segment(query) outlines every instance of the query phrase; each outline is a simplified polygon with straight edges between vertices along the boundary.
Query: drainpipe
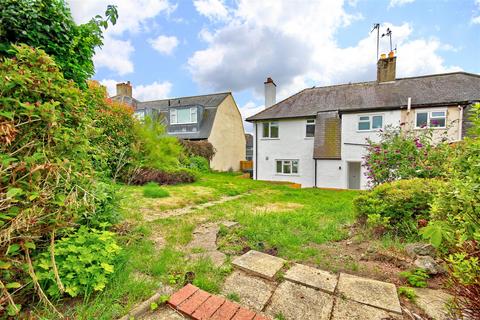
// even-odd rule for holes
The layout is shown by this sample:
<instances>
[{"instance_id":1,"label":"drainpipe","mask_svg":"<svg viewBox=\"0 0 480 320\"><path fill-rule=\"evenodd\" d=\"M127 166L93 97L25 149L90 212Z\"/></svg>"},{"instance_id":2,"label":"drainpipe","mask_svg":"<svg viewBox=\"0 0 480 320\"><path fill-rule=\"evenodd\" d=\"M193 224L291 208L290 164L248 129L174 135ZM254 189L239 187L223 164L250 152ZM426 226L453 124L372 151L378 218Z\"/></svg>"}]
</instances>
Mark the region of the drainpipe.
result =
<instances>
[{"instance_id":1,"label":"drainpipe","mask_svg":"<svg viewBox=\"0 0 480 320\"><path fill-rule=\"evenodd\" d=\"M462 140L462 136L463 120L463 111L464 107L460 105L458 105L458 108L460 112L459 119L458 139L458 141L460 141Z\"/></svg>"},{"instance_id":2,"label":"drainpipe","mask_svg":"<svg viewBox=\"0 0 480 320\"><path fill-rule=\"evenodd\" d=\"M317 188L317 159L315 159L315 170L314 179L315 179L314 183L314 187Z\"/></svg>"},{"instance_id":3,"label":"drainpipe","mask_svg":"<svg viewBox=\"0 0 480 320\"><path fill-rule=\"evenodd\" d=\"M254 122L255 130L255 180L258 180L258 137L257 122Z\"/></svg>"}]
</instances>

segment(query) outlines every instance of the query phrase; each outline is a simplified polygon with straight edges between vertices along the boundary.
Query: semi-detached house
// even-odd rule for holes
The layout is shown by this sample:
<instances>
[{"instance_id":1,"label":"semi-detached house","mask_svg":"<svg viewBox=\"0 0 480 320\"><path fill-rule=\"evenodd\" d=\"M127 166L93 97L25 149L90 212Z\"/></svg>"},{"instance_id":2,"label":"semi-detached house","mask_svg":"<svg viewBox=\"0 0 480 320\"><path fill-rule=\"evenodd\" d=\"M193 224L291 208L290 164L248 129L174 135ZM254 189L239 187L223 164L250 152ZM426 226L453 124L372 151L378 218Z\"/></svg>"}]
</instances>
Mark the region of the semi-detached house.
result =
<instances>
[{"instance_id":1,"label":"semi-detached house","mask_svg":"<svg viewBox=\"0 0 480 320\"><path fill-rule=\"evenodd\" d=\"M446 135L450 141L461 140L466 132L466 120L469 107L474 103L480 101L480 75L463 72L459 72L404 78L395 78L396 58L391 52L388 56L382 55L377 64L377 81L308 88L275 104L275 95L276 85L269 77L265 83L265 101L266 109L246 119L254 124L254 145L253 150L254 170L253 179L276 181L288 181L298 183L305 187L364 189L369 186L362 163L362 158L366 152L366 139L379 140L379 130L388 125L397 126L401 125L408 130L424 130L431 127L437 136Z\"/></svg>"}]
</instances>

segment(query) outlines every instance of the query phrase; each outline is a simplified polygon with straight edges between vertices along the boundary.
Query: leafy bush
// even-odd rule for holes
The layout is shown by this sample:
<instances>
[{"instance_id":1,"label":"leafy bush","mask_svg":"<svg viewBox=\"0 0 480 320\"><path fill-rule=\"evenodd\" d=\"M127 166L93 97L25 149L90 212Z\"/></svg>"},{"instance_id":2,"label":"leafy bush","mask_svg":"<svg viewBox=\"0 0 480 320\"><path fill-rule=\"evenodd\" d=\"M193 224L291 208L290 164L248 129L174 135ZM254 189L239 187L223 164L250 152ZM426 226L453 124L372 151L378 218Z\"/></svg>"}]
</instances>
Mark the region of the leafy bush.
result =
<instances>
[{"instance_id":1,"label":"leafy bush","mask_svg":"<svg viewBox=\"0 0 480 320\"><path fill-rule=\"evenodd\" d=\"M406 279L409 284L415 287L421 287L423 288L427 286L427 280L430 278L428 274L425 270L421 269L414 269L416 270L409 271L405 271L400 273L401 276Z\"/></svg>"},{"instance_id":2,"label":"leafy bush","mask_svg":"<svg viewBox=\"0 0 480 320\"><path fill-rule=\"evenodd\" d=\"M66 79L72 79L83 88L86 87L86 80L94 74L94 67L92 59L96 48L103 44L102 29L106 29L109 22L115 25L118 14L115 6L108 6L105 19L99 16L82 25L76 25L64 0L2 0L0 14L0 55L5 54L10 48L11 44L24 43L30 46L40 48L53 57Z\"/></svg>"},{"instance_id":3,"label":"leafy bush","mask_svg":"<svg viewBox=\"0 0 480 320\"><path fill-rule=\"evenodd\" d=\"M148 198L159 198L168 197L170 193L166 190L160 187L157 183L153 182L148 182L143 188L143 195Z\"/></svg>"},{"instance_id":4,"label":"leafy bush","mask_svg":"<svg viewBox=\"0 0 480 320\"><path fill-rule=\"evenodd\" d=\"M184 148L188 156L192 157L197 156L202 157L208 160L208 161L212 160L213 156L214 156L216 151L212 144L206 140L196 141L184 140L180 140L180 141Z\"/></svg>"},{"instance_id":5,"label":"leafy bush","mask_svg":"<svg viewBox=\"0 0 480 320\"><path fill-rule=\"evenodd\" d=\"M192 156L188 158L186 158L185 163L186 161L186 166L191 169L196 171L205 173L210 172L210 168L208 160L203 157L199 156Z\"/></svg>"},{"instance_id":6,"label":"leafy bush","mask_svg":"<svg viewBox=\"0 0 480 320\"><path fill-rule=\"evenodd\" d=\"M429 220L430 204L434 196L436 189L444 183L435 179L423 179L417 178L408 180L400 180L382 184L354 199L354 208L360 221L364 221L375 218L384 225L388 222L393 232L400 235L406 235L413 236L417 235L417 227L420 221L424 219Z\"/></svg>"},{"instance_id":7,"label":"leafy bush","mask_svg":"<svg viewBox=\"0 0 480 320\"><path fill-rule=\"evenodd\" d=\"M366 174L370 184L374 186L384 183L401 179L442 177L445 173L445 164L448 163L448 157L450 149L447 143L435 143L433 136L433 131L425 129L419 132L411 130L405 131L398 127L387 127L380 135L379 143L368 139L367 154L364 158L364 165L367 170Z\"/></svg>"},{"instance_id":8,"label":"leafy bush","mask_svg":"<svg viewBox=\"0 0 480 320\"><path fill-rule=\"evenodd\" d=\"M414 300L418 297L417 296L414 289L407 287L402 286L398 288L398 292L400 296L401 295L405 297L411 301L416 301Z\"/></svg>"},{"instance_id":9,"label":"leafy bush","mask_svg":"<svg viewBox=\"0 0 480 320\"><path fill-rule=\"evenodd\" d=\"M76 232L55 242L54 253L56 268L58 271L59 280L55 273L55 269L52 262L50 250L41 254L40 255L35 266L37 271L38 278L44 288L47 288L46 292L52 297L58 298L62 296L63 291L73 297L80 295L88 295L94 291L102 291L107 283L109 275L113 274L115 260L121 249L116 243L113 232L105 231L100 231L84 227L80 227Z\"/></svg>"},{"instance_id":10,"label":"leafy bush","mask_svg":"<svg viewBox=\"0 0 480 320\"><path fill-rule=\"evenodd\" d=\"M179 169L167 171L145 168L139 168L134 170L125 177L125 181L130 184L137 185L143 185L149 182L155 182L161 185L171 185L183 183L190 183L196 181L196 176L194 172L190 170L186 169Z\"/></svg>"}]
</instances>

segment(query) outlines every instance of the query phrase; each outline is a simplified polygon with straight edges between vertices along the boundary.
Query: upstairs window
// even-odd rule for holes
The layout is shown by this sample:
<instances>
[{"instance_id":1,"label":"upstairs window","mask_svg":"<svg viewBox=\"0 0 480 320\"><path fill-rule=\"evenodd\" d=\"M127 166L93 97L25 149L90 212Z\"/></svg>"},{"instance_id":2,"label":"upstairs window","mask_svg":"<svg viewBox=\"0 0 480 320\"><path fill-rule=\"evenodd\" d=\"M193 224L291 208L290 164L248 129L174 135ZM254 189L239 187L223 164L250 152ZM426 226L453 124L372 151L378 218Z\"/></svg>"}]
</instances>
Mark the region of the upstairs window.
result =
<instances>
[{"instance_id":1,"label":"upstairs window","mask_svg":"<svg viewBox=\"0 0 480 320\"><path fill-rule=\"evenodd\" d=\"M276 160L276 173L279 174L298 174L299 161L297 160Z\"/></svg>"},{"instance_id":2,"label":"upstairs window","mask_svg":"<svg viewBox=\"0 0 480 320\"><path fill-rule=\"evenodd\" d=\"M174 109L170 109L170 124L184 124L197 123L197 109L196 107L192 107L190 108Z\"/></svg>"},{"instance_id":3,"label":"upstairs window","mask_svg":"<svg viewBox=\"0 0 480 320\"><path fill-rule=\"evenodd\" d=\"M278 122L264 122L263 125L263 132L262 137L265 138L278 138L279 136L279 129Z\"/></svg>"},{"instance_id":4,"label":"upstairs window","mask_svg":"<svg viewBox=\"0 0 480 320\"><path fill-rule=\"evenodd\" d=\"M381 115L367 115L365 116L359 116L358 121L358 131L368 131L382 129L383 127L383 116Z\"/></svg>"},{"instance_id":5,"label":"upstairs window","mask_svg":"<svg viewBox=\"0 0 480 320\"><path fill-rule=\"evenodd\" d=\"M416 128L445 128L446 126L446 111L432 111L426 112L428 111L422 112L424 111L420 112L416 112Z\"/></svg>"},{"instance_id":6,"label":"upstairs window","mask_svg":"<svg viewBox=\"0 0 480 320\"><path fill-rule=\"evenodd\" d=\"M306 123L306 133L305 137L314 137L315 133L315 119L308 119Z\"/></svg>"}]
</instances>

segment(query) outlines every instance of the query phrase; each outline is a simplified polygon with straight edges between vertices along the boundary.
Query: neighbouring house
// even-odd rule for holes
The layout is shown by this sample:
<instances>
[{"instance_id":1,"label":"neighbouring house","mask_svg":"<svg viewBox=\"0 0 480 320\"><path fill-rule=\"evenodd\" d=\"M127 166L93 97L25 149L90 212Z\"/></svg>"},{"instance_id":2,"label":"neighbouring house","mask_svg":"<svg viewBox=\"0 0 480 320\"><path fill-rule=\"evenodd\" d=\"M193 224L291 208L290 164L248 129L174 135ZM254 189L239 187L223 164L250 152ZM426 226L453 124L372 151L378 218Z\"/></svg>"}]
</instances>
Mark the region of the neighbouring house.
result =
<instances>
[{"instance_id":1,"label":"neighbouring house","mask_svg":"<svg viewBox=\"0 0 480 320\"><path fill-rule=\"evenodd\" d=\"M469 106L480 100L480 75L463 72L459 72L404 78L395 78L396 58L392 51L388 56L382 55L377 64L377 81L308 88L303 90L275 104L275 95L276 85L269 77L265 83L265 103L266 109L246 119L254 124L254 180L288 181L300 184L304 187L366 189L368 185L361 159L366 153L366 138L379 141L378 131L388 125L397 126L401 125L410 130L423 130L432 127L435 136L446 135L450 141L461 140L465 134L466 116Z\"/></svg>"},{"instance_id":2,"label":"neighbouring house","mask_svg":"<svg viewBox=\"0 0 480 320\"><path fill-rule=\"evenodd\" d=\"M245 133L246 143L246 160L248 161L252 161L253 159L253 135L248 133L246 135Z\"/></svg>"},{"instance_id":3,"label":"neighbouring house","mask_svg":"<svg viewBox=\"0 0 480 320\"><path fill-rule=\"evenodd\" d=\"M141 119L147 116L157 119L165 125L167 133L180 139L197 141L206 140L212 144L216 152L210 163L211 169L219 171L240 170L240 161L245 160L246 154L246 143L242 117L231 92L148 101L140 101L132 97L132 85L128 82L117 84L117 95L111 98L133 106L136 116Z\"/></svg>"}]
</instances>

